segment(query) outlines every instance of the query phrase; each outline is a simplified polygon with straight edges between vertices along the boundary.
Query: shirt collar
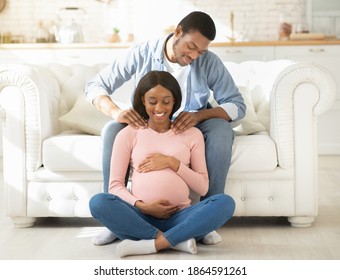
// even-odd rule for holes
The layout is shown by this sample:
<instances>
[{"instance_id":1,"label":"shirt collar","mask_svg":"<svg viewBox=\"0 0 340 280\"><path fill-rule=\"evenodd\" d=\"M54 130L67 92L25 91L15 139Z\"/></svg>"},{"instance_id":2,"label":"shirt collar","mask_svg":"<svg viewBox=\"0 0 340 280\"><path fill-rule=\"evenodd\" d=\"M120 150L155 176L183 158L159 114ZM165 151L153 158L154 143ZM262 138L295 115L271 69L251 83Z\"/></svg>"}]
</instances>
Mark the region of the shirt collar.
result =
<instances>
[{"instance_id":1,"label":"shirt collar","mask_svg":"<svg viewBox=\"0 0 340 280\"><path fill-rule=\"evenodd\" d=\"M164 64L165 52L166 43L171 36L173 36L174 33L170 33L169 35L165 36L160 39L160 47L156 49L155 54L155 59L159 61L163 64Z\"/></svg>"}]
</instances>

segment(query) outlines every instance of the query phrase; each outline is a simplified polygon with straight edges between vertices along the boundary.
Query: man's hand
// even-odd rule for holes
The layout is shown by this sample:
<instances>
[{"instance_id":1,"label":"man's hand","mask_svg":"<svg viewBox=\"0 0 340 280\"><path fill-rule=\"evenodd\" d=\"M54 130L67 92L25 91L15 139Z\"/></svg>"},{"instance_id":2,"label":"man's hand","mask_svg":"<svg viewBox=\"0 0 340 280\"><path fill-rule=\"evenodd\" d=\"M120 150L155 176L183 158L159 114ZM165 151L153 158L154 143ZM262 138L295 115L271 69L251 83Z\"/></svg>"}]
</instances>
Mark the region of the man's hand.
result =
<instances>
[{"instance_id":1,"label":"man's hand","mask_svg":"<svg viewBox=\"0 0 340 280\"><path fill-rule=\"evenodd\" d=\"M217 108L203 109L196 112L181 112L176 118L172 124L171 129L177 134L181 133L187 129L196 125L206 120L214 118L219 118L223 119L227 121L231 121L231 119L224 109L220 107L215 107Z\"/></svg>"},{"instance_id":2,"label":"man's hand","mask_svg":"<svg viewBox=\"0 0 340 280\"><path fill-rule=\"evenodd\" d=\"M138 112L131 108L131 109L122 110L112 101L110 97L105 95L100 95L102 96L97 96L93 101L94 106L100 111L105 114L112 117L115 121L122 123L125 123L137 129L140 128L144 128L147 126L147 122L140 116Z\"/></svg>"},{"instance_id":3,"label":"man's hand","mask_svg":"<svg viewBox=\"0 0 340 280\"><path fill-rule=\"evenodd\" d=\"M192 127L196 126L199 122L198 113L196 112L181 112L176 118L172 124L171 129L176 133L180 133Z\"/></svg>"},{"instance_id":4,"label":"man's hand","mask_svg":"<svg viewBox=\"0 0 340 280\"><path fill-rule=\"evenodd\" d=\"M142 213L158 218L165 219L169 218L180 209L180 207L175 205L171 205L169 201L168 200L160 199L161 200L156 200L150 203L145 203L141 201L136 201L135 205Z\"/></svg>"},{"instance_id":5,"label":"man's hand","mask_svg":"<svg viewBox=\"0 0 340 280\"><path fill-rule=\"evenodd\" d=\"M116 121L121 123L125 123L135 128L136 129L143 128L147 127L147 122L140 116L138 112L131 108L132 109L120 110L116 110L112 115L112 116Z\"/></svg>"}]
</instances>

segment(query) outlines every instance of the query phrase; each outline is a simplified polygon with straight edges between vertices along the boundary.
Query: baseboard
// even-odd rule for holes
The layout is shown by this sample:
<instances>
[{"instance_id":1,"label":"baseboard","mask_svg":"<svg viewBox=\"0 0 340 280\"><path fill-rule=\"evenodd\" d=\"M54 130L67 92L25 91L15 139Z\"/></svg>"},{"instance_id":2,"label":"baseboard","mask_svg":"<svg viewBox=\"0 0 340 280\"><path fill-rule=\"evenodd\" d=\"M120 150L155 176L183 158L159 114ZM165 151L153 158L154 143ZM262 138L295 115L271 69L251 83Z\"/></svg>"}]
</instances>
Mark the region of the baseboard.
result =
<instances>
[{"instance_id":1,"label":"baseboard","mask_svg":"<svg viewBox=\"0 0 340 280\"><path fill-rule=\"evenodd\" d=\"M338 144L319 144L318 147L318 154L321 155L340 155L340 143Z\"/></svg>"}]
</instances>

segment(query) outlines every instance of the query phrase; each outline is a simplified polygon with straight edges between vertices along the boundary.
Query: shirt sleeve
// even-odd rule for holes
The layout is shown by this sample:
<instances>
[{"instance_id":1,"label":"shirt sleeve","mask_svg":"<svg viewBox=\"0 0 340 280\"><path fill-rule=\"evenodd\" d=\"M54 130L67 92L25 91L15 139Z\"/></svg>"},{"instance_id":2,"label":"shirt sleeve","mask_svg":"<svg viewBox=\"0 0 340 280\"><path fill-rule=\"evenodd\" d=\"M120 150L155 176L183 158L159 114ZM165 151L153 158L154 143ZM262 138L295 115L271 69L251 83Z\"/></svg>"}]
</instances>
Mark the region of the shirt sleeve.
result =
<instances>
[{"instance_id":1,"label":"shirt sleeve","mask_svg":"<svg viewBox=\"0 0 340 280\"><path fill-rule=\"evenodd\" d=\"M232 121L236 121L243 118L245 115L246 110L246 106L243 98L231 75L219 57L210 52L206 54L209 55L209 59L210 63L207 70L208 80L208 87L212 90L214 98L219 105L224 109L232 120Z\"/></svg>"},{"instance_id":2,"label":"shirt sleeve","mask_svg":"<svg viewBox=\"0 0 340 280\"><path fill-rule=\"evenodd\" d=\"M125 179L128 166L130 163L130 159L135 140L136 134L135 130L129 126L127 126L117 134L113 146L112 154L111 159L111 165L109 185L109 193L113 194L119 197L133 206L138 199L131 194L127 189L125 185Z\"/></svg>"},{"instance_id":3,"label":"shirt sleeve","mask_svg":"<svg viewBox=\"0 0 340 280\"><path fill-rule=\"evenodd\" d=\"M223 103L225 104L220 104L219 107L220 107L225 110L225 111L229 116L232 119L230 120L234 120L238 118L238 108L235 104L231 103Z\"/></svg>"},{"instance_id":4,"label":"shirt sleeve","mask_svg":"<svg viewBox=\"0 0 340 280\"><path fill-rule=\"evenodd\" d=\"M188 134L191 151L190 167L181 162L177 174L186 182L190 189L191 189L202 196L206 194L208 190L209 184L208 174L207 169L205 155L205 145L203 136L201 132L196 128L191 128L192 132L189 136Z\"/></svg>"},{"instance_id":5,"label":"shirt sleeve","mask_svg":"<svg viewBox=\"0 0 340 280\"><path fill-rule=\"evenodd\" d=\"M85 95L87 100L92 103L95 98L103 95L108 96L112 94L120 87L126 82L131 79L134 74L135 74L138 57L138 47L136 46L129 49L126 54L118 57L109 65L104 68L100 71L89 81L85 87Z\"/></svg>"}]
</instances>

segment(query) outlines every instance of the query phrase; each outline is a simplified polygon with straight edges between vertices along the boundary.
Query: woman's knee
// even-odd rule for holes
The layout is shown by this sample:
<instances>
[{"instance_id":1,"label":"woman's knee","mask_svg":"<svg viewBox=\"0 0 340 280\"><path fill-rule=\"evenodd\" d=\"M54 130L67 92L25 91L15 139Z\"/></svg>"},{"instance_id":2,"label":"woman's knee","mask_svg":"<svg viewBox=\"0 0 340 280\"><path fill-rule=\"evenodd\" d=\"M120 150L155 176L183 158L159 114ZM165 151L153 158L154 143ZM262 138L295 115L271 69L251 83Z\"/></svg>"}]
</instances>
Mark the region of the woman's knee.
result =
<instances>
[{"instance_id":1,"label":"woman's knee","mask_svg":"<svg viewBox=\"0 0 340 280\"><path fill-rule=\"evenodd\" d=\"M90 212L92 216L97 216L98 212L99 214L102 209L103 209L103 205L106 203L108 194L106 193L98 193L91 198L89 202L89 206Z\"/></svg>"},{"instance_id":2,"label":"woman's knee","mask_svg":"<svg viewBox=\"0 0 340 280\"><path fill-rule=\"evenodd\" d=\"M235 209L236 205L234 199L230 196L226 194L218 194L213 197L218 201L220 211L221 211L224 213L227 220L231 218L233 216Z\"/></svg>"}]
</instances>

